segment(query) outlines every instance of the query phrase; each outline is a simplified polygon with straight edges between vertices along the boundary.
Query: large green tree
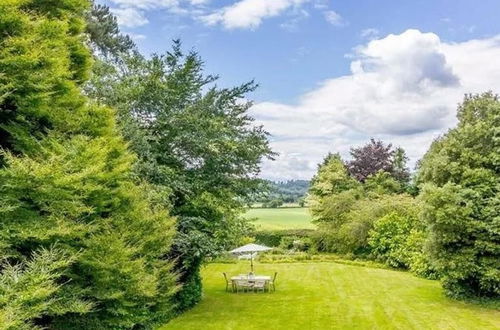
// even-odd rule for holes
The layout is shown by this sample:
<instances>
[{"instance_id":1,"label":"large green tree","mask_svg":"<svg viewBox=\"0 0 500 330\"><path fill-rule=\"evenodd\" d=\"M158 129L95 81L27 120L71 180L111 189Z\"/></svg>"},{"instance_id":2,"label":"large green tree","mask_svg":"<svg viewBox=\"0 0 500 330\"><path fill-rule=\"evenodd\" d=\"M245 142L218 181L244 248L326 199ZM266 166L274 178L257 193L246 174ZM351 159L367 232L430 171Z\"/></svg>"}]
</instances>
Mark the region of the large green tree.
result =
<instances>
[{"instance_id":1,"label":"large green tree","mask_svg":"<svg viewBox=\"0 0 500 330\"><path fill-rule=\"evenodd\" d=\"M430 231L429 248L435 264L443 275L443 284L447 293L454 296L487 296L498 297L500 293L500 125L500 102L497 96L490 93L479 95L468 95L458 109L458 125L434 142L421 162L418 179L423 188L421 196L423 203L422 218L427 222Z\"/></svg>"},{"instance_id":2,"label":"large green tree","mask_svg":"<svg viewBox=\"0 0 500 330\"><path fill-rule=\"evenodd\" d=\"M0 253L4 259L0 267L0 328L18 329L42 326L67 329L126 329L150 326L169 317L172 312L171 296L177 291L176 278L166 257L170 252L175 226L173 219L158 202L161 197L145 183L137 183L131 172L136 157L129 151L115 123L115 113L111 108L97 105L81 93L81 87L88 77L92 61L87 49L84 19L89 3L83 0L4 0L0 4Z\"/></svg>"},{"instance_id":3,"label":"large green tree","mask_svg":"<svg viewBox=\"0 0 500 330\"><path fill-rule=\"evenodd\" d=\"M272 155L265 130L254 122L247 112L253 103L246 101L247 94L255 89L256 85L252 82L231 88L220 88L216 86L217 77L204 74L202 61L196 52L183 53L180 42L174 41L172 50L165 54L146 58L136 53L123 55L119 63L103 60L87 90L90 95L100 102L117 108L122 130L132 148L140 156L136 168L136 175L154 185L164 198L164 203L171 206L172 214L178 217L176 238L170 257L178 260L176 268L180 273L181 291L175 299L180 310L193 306L201 297L201 283L199 269L205 258L228 249L245 227L244 222L240 219L244 198L259 186L260 181L256 179L261 159Z\"/></svg>"}]
</instances>

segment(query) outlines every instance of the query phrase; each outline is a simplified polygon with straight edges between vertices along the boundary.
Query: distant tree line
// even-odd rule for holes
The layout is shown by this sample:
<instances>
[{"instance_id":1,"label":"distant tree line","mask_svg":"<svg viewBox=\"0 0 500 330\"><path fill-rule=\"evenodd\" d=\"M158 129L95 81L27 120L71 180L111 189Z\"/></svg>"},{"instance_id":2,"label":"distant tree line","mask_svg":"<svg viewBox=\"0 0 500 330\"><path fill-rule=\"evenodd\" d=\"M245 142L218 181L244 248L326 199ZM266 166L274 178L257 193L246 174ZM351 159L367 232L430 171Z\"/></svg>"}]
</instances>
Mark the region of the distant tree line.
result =
<instances>
[{"instance_id":1,"label":"distant tree line","mask_svg":"<svg viewBox=\"0 0 500 330\"><path fill-rule=\"evenodd\" d=\"M261 204L262 207L267 208L276 208L281 206L286 203L296 204L302 207L305 206L305 199L309 188L310 182L307 180L294 180L276 181L262 180L257 190L249 196L247 203L251 205L256 203Z\"/></svg>"}]
</instances>

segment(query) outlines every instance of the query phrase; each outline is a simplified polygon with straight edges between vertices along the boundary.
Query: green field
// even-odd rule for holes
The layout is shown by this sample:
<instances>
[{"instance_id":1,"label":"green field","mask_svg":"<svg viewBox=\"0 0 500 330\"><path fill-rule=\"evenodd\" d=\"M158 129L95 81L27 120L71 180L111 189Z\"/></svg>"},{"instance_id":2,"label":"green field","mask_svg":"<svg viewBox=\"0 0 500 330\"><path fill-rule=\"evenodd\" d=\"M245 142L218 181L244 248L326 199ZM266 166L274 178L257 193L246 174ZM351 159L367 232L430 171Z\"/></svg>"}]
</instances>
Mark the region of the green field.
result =
<instances>
[{"instance_id":1,"label":"green field","mask_svg":"<svg viewBox=\"0 0 500 330\"><path fill-rule=\"evenodd\" d=\"M311 229L315 228L311 221L311 217L308 208L292 207L288 208L285 207L281 208L251 208L246 214L246 218L258 218L254 223L258 229L264 230L287 229Z\"/></svg>"},{"instance_id":2,"label":"green field","mask_svg":"<svg viewBox=\"0 0 500 330\"><path fill-rule=\"evenodd\" d=\"M162 328L162 330L174 329L187 330L210 329L219 330L258 329L453 329L500 329L500 312L491 308L487 308L452 300L443 296L439 282L417 278L409 273L389 270L330 263L256 264L257 274L271 274L278 271L277 291L273 293L243 293L235 294L226 292L222 272L237 274L248 271L248 263L242 262L236 264L210 264L202 272L204 280L204 297L201 303Z\"/></svg>"}]
</instances>

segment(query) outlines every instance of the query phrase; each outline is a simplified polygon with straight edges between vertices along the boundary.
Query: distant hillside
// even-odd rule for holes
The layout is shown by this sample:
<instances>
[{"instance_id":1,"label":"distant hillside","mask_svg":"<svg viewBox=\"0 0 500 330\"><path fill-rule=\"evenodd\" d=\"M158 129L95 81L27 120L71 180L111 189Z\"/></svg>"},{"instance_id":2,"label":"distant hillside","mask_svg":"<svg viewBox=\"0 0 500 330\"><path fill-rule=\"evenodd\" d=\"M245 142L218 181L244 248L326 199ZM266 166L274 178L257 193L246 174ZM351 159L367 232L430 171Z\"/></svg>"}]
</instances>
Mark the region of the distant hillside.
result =
<instances>
[{"instance_id":1,"label":"distant hillside","mask_svg":"<svg viewBox=\"0 0 500 330\"><path fill-rule=\"evenodd\" d=\"M262 207L278 207L285 203L293 203L302 204L309 188L310 181L306 180L289 180L287 181L263 181L260 191L256 192L251 199L251 203L262 203Z\"/></svg>"}]
</instances>

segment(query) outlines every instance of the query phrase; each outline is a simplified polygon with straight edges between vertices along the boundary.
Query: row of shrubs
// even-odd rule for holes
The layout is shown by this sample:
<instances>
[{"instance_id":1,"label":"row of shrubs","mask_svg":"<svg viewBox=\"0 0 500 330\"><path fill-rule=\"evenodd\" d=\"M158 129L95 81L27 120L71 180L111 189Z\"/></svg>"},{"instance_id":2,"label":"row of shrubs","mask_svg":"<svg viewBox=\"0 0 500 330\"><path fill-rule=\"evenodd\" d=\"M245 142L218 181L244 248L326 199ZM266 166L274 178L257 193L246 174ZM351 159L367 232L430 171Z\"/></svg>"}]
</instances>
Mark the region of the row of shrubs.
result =
<instances>
[{"instance_id":1,"label":"row of shrubs","mask_svg":"<svg viewBox=\"0 0 500 330\"><path fill-rule=\"evenodd\" d=\"M314 234L315 230L309 229L289 229L285 230L259 231L257 231L252 235L257 243L263 244L272 247L278 247L284 245L286 245L285 249L289 249L293 248L293 241L298 240L303 241L307 246L307 248L303 247L303 248L299 250L308 250L310 246L311 238Z\"/></svg>"},{"instance_id":2,"label":"row of shrubs","mask_svg":"<svg viewBox=\"0 0 500 330\"><path fill-rule=\"evenodd\" d=\"M425 234L420 229L415 227L416 219L408 216L402 216L396 213L390 213L376 220L367 237L368 244L366 248L355 253L344 251L338 251L330 246L331 240L336 238L325 237L326 232L309 229L297 229L266 231L258 231L254 233L254 239L258 243L274 247L273 251L263 254L260 258L260 262L281 262L323 261L354 260L358 263L382 264L391 268L408 269L417 275L428 278L437 278L438 276L434 269L430 266L422 251Z\"/></svg>"},{"instance_id":3,"label":"row of shrubs","mask_svg":"<svg viewBox=\"0 0 500 330\"><path fill-rule=\"evenodd\" d=\"M285 250L279 247L268 252L264 253L259 256L259 262L264 263L283 263L306 262L332 262L350 265L377 268L389 268L384 264L370 260L356 258L354 255L342 255L327 253L316 253L301 251Z\"/></svg>"}]
</instances>

